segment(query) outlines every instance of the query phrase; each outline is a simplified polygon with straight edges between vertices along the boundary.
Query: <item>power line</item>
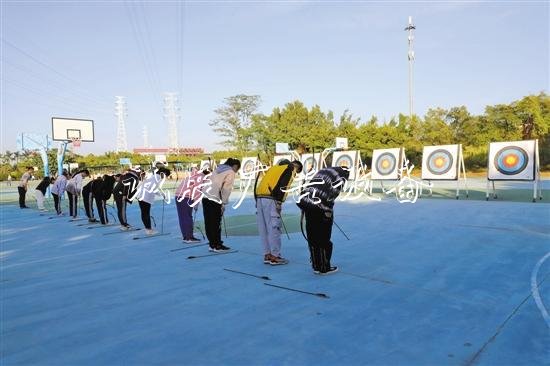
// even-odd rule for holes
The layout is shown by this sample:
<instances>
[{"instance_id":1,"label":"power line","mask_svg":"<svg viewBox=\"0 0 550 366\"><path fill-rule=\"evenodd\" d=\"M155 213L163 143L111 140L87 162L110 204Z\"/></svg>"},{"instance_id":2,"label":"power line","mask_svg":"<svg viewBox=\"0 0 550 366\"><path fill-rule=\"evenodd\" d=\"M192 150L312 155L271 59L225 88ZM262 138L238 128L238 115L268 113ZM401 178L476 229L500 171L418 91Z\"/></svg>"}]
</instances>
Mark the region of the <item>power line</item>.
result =
<instances>
[{"instance_id":1,"label":"power line","mask_svg":"<svg viewBox=\"0 0 550 366\"><path fill-rule=\"evenodd\" d=\"M64 90L70 90L73 96L75 96L81 99L87 103L91 103L97 106L105 107L104 103L100 103L89 97L85 94L76 89L69 87L69 88L63 85L54 79L44 77L43 74L40 74L29 68L21 65L14 64L4 59L1 61L13 68L22 71L26 75L33 75L39 80L46 81L48 86L57 86L57 88Z\"/></svg>"},{"instance_id":2,"label":"power line","mask_svg":"<svg viewBox=\"0 0 550 366\"><path fill-rule=\"evenodd\" d=\"M156 59L156 54L154 48L154 44L152 41L150 28L147 20L146 13L144 5L144 2L139 2L141 9L141 13L145 30L145 34L147 38L145 41L146 46L149 46L149 50L151 58L152 64L153 75L155 79L156 85L160 91L162 88L162 82L158 70ZM140 12L136 8L136 14Z\"/></svg>"},{"instance_id":3,"label":"power line","mask_svg":"<svg viewBox=\"0 0 550 366\"><path fill-rule=\"evenodd\" d=\"M128 1L124 2L126 12L132 29L132 34L137 44L138 48L138 52L145 70L146 78L153 96L154 100L160 100L160 92L155 86L154 78L152 68L146 48L144 44L143 38L141 34L141 30L137 21L132 4Z\"/></svg>"},{"instance_id":4,"label":"power line","mask_svg":"<svg viewBox=\"0 0 550 366\"><path fill-rule=\"evenodd\" d=\"M92 107L86 105L82 105L76 104L72 101L52 94L46 91L39 90L34 87L24 83L20 81L11 80L3 76L1 80L2 83L6 82L15 86L21 89L28 91L37 95L45 99L49 99L53 98L58 100L65 105L72 105L72 107L77 109L97 112L104 113L110 113L105 110L103 110Z\"/></svg>"},{"instance_id":5,"label":"power line","mask_svg":"<svg viewBox=\"0 0 550 366\"><path fill-rule=\"evenodd\" d=\"M60 72L51 66L43 62L27 52L8 41L4 38L2 38L2 41L9 46L16 50L30 59L36 63L44 67L65 79L75 84L80 85L82 88L82 84L78 81ZM95 100L99 102L100 103L105 103L98 99Z\"/></svg>"}]
</instances>

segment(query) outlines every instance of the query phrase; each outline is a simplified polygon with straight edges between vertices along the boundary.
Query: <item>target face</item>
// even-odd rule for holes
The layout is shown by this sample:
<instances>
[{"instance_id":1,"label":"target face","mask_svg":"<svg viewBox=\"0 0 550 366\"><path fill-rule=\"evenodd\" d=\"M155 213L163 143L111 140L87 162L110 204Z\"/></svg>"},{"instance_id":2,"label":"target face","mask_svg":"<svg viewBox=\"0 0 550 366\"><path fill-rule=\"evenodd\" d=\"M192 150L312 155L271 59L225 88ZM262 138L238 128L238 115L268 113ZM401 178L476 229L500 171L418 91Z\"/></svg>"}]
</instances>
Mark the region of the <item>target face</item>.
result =
<instances>
[{"instance_id":1,"label":"target face","mask_svg":"<svg viewBox=\"0 0 550 366\"><path fill-rule=\"evenodd\" d=\"M381 175L386 176L392 173L395 169L397 164L396 159L396 158L393 154L389 153L382 153L378 158L375 163L376 168Z\"/></svg>"},{"instance_id":2,"label":"target face","mask_svg":"<svg viewBox=\"0 0 550 366\"><path fill-rule=\"evenodd\" d=\"M319 170L319 155L317 152L314 157L314 155L310 153L306 153L308 154L302 154L300 159L302 163L303 167L303 169L301 173L300 173L302 177L307 176L311 176L316 172Z\"/></svg>"},{"instance_id":3,"label":"target face","mask_svg":"<svg viewBox=\"0 0 550 366\"><path fill-rule=\"evenodd\" d=\"M332 166L337 167L335 166L349 169L349 180L355 179L356 170L358 169L358 161L359 151L356 150L352 151L347 151L337 152L333 153Z\"/></svg>"},{"instance_id":4,"label":"target face","mask_svg":"<svg viewBox=\"0 0 550 366\"><path fill-rule=\"evenodd\" d=\"M509 146L511 147L505 147L497 152L494 160L494 164L496 169L503 174L508 175L515 175L521 173L527 166L529 160L527 152L523 149L519 147Z\"/></svg>"},{"instance_id":5,"label":"target face","mask_svg":"<svg viewBox=\"0 0 550 366\"><path fill-rule=\"evenodd\" d=\"M200 169L201 171L205 169L211 170L211 162L207 160L203 160L202 162L201 160Z\"/></svg>"},{"instance_id":6,"label":"target face","mask_svg":"<svg viewBox=\"0 0 550 366\"><path fill-rule=\"evenodd\" d=\"M303 169L304 173L308 174L309 173L312 171L316 171L317 169L317 162L312 156L307 158L306 158L303 163Z\"/></svg>"},{"instance_id":7,"label":"target face","mask_svg":"<svg viewBox=\"0 0 550 366\"><path fill-rule=\"evenodd\" d=\"M489 169L488 180L535 180L535 168L536 140L530 140L528 141L521 141L507 142L491 143L489 149Z\"/></svg>"},{"instance_id":8,"label":"target face","mask_svg":"<svg viewBox=\"0 0 550 366\"><path fill-rule=\"evenodd\" d=\"M246 157L242 159L242 161L241 168L239 173L242 179L243 178L249 178L254 176L254 173L258 162L258 158L256 157Z\"/></svg>"},{"instance_id":9,"label":"target face","mask_svg":"<svg viewBox=\"0 0 550 366\"><path fill-rule=\"evenodd\" d=\"M243 167L243 172L246 174L252 172L254 169L255 163L252 161L247 161Z\"/></svg>"},{"instance_id":10,"label":"target face","mask_svg":"<svg viewBox=\"0 0 550 366\"><path fill-rule=\"evenodd\" d=\"M450 152L443 149L439 149L432 152L428 157L428 170L433 174L438 175L442 175L448 172L452 168L454 159Z\"/></svg>"},{"instance_id":11,"label":"target face","mask_svg":"<svg viewBox=\"0 0 550 366\"><path fill-rule=\"evenodd\" d=\"M371 179L376 180L395 180L399 179L399 169L402 163L403 152L403 148L393 148L389 149L377 149L373 150L372 165Z\"/></svg>"},{"instance_id":12,"label":"target face","mask_svg":"<svg viewBox=\"0 0 550 366\"><path fill-rule=\"evenodd\" d=\"M425 146L424 145L422 159L422 180L454 180L458 179L458 174L461 146L457 144L451 145Z\"/></svg>"},{"instance_id":13,"label":"target face","mask_svg":"<svg viewBox=\"0 0 550 366\"><path fill-rule=\"evenodd\" d=\"M343 155L345 156L340 156L336 161L335 165L339 167L346 168L350 169L353 165L351 157L347 156Z\"/></svg>"},{"instance_id":14,"label":"target face","mask_svg":"<svg viewBox=\"0 0 550 366\"><path fill-rule=\"evenodd\" d=\"M280 162L285 159L290 161L294 160L293 159L292 155L284 154L286 155L278 155L274 157L273 162L273 166L279 165Z\"/></svg>"}]
</instances>

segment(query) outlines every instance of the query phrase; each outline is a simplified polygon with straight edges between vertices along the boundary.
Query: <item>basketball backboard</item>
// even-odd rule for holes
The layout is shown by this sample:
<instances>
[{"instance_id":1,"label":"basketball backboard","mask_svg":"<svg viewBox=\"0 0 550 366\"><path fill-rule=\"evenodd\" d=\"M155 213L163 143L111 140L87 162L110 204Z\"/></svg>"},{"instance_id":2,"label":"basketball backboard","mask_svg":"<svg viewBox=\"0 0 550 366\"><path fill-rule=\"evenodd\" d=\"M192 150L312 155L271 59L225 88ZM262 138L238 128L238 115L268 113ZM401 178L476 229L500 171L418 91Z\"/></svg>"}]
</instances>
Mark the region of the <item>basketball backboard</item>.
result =
<instances>
[{"instance_id":1,"label":"basketball backboard","mask_svg":"<svg viewBox=\"0 0 550 366\"><path fill-rule=\"evenodd\" d=\"M55 141L72 141L76 139L80 140L83 142L94 142L94 120L76 119L56 117L52 117L52 139Z\"/></svg>"}]
</instances>

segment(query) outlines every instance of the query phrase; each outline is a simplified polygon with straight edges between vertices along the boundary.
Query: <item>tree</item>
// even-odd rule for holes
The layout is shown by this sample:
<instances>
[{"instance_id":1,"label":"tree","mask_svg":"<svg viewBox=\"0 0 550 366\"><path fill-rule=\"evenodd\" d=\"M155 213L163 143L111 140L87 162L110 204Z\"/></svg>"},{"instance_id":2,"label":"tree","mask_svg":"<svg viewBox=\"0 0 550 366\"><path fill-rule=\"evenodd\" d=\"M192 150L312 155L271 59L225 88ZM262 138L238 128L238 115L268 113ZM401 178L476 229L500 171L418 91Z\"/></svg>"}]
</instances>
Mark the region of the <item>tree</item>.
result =
<instances>
[{"instance_id":1,"label":"tree","mask_svg":"<svg viewBox=\"0 0 550 366\"><path fill-rule=\"evenodd\" d=\"M260 96L256 95L248 95L241 94L229 97L224 99L225 105L215 110L217 117L209 123L212 126L214 131L226 139L221 143L225 146L242 152L250 150L251 144L251 132L250 128L253 114L255 114L261 102Z\"/></svg>"}]
</instances>

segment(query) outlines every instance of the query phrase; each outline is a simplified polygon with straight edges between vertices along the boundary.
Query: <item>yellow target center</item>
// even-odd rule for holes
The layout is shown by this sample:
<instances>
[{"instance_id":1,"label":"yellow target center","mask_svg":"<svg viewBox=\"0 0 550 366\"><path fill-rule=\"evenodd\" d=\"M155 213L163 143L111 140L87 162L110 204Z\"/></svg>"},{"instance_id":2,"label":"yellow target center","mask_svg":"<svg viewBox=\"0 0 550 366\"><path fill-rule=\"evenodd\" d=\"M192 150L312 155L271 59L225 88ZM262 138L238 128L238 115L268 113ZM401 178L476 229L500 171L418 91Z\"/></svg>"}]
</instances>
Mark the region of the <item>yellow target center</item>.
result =
<instances>
[{"instance_id":1,"label":"yellow target center","mask_svg":"<svg viewBox=\"0 0 550 366\"><path fill-rule=\"evenodd\" d=\"M505 165L510 166L515 166L518 160L516 156L514 155L510 155L506 157L504 161Z\"/></svg>"},{"instance_id":2,"label":"yellow target center","mask_svg":"<svg viewBox=\"0 0 550 366\"><path fill-rule=\"evenodd\" d=\"M436 158L435 162L434 162L436 167L440 168L444 166L445 160L443 158L439 157L440 158Z\"/></svg>"},{"instance_id":3,"label":"yellow target center","mask_svg":"<svg viewBox=\"0 0 550 366\"><path fill-rule=\"evenodd\" d=\"M390 166L390 162L387 160L383 160L381 164L382 168L386 169L387 168Z\"/></svg>"}]
</instances>

